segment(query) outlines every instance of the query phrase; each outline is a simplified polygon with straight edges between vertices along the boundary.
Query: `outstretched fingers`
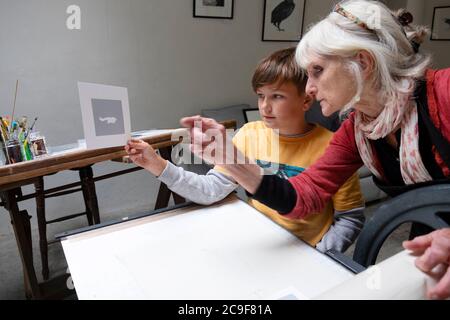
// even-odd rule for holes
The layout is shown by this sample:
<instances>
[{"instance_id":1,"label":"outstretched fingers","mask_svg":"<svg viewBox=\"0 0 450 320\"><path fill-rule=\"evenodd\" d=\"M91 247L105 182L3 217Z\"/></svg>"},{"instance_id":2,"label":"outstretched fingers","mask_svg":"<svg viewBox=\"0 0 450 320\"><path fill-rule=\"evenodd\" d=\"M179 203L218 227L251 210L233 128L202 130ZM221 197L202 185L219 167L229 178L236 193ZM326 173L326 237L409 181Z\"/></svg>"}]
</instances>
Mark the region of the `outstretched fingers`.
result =
<instances>
[{"instance_id":1,"label":"outstretched fingers","mask_svg":"<svg viewBox=\"0 0 450 320\"><path fill-rule=\"evenodd\" d=\"M180 121L181 126L185 127L186 128L190 128L194 127L194 123L197 121L201 121L202 117L198 115L195 116L187 117L182 118Z\"/></svg>"},{"instance_id":2,"label":"outstretched fingers","mask_svg":"<svg viewBox=\"0 0 450 320\"><path fill-rule=\"evenodd\" d=\"M432 244L433 238L431 234L427 234L427 235L417 237L410 241L405 241L403 242L403 246L405 249L413 251L413 253L418 254L422 253Z\"/></svg>"}]
</instances>

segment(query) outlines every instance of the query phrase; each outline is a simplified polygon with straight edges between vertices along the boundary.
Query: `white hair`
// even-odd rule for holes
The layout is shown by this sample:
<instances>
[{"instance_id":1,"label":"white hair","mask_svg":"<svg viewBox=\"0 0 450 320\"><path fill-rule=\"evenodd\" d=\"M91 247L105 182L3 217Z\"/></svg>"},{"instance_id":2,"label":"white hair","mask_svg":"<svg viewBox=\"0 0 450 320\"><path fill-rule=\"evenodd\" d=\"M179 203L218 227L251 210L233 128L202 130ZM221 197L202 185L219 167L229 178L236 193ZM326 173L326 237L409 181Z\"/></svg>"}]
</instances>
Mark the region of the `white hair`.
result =
<instances>
[{"instance_id":1,"label":"white hair","mask_svg":"<svg viewBox=\"0 0 450 320\"><path fill-rule=\"evenodd\" d=\"M420 44L428 33L425 27L402 26L396 17L405 11L393 13L383 4L377 1L357 0L348 0L340 3L341 7L367 25L368 29L334 11L321 21L310 28L299 44L296 53L296 60L302 68L306 69L313 57L330 58L340 58L355 77L358 91L352 101L342 108L342 113L358 101L364 87L361 66L354 59L359 51L365 50L370 53L374 60L374 67L373 76L369 85L373 85L379 91L380 103L393 102L398 99L399 93L404 93L411 90L407 84L424 77L425 73L431 62L430 56L415 52L411 41Z\"/></svg>"}]
</instances>

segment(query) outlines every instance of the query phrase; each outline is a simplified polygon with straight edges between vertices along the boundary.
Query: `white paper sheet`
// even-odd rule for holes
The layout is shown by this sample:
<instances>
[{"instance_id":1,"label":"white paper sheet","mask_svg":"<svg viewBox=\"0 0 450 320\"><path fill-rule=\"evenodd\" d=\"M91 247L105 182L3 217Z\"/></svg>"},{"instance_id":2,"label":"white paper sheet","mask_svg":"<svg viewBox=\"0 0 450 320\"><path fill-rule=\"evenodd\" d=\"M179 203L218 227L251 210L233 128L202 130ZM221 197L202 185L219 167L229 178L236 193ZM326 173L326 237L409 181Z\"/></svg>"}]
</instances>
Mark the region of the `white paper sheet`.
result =
<instances>
[{"instance_id":1,"label":"white paper sheet","mask_svg":"<svg viewBox=\"0 0 450 320\"><path fill-rule=\"evenodd\" d=\"M314 297L352 277L352 273L286 231L242 201L234 199L223 204L209 207L196 207L154 217L144 218L70 237L62 242L64 250L79 299L272 299L288 288L299 297Z\"/></svg>"},{"instance_id":2,"label":"white paper sheet","mask_svg":"<svg viewBox=\"0 0 450 320\"><path fill-rule=\"evenodd\" d=\"M427 285L435 285L436 282L430 277L415 267L414 263L415 257L406 251L404 251L370 268L347 281L317 297L315 299L328 300L341 299L364 300L411 300L426 299L425 293Z\"/></svg>"}]
</instances>

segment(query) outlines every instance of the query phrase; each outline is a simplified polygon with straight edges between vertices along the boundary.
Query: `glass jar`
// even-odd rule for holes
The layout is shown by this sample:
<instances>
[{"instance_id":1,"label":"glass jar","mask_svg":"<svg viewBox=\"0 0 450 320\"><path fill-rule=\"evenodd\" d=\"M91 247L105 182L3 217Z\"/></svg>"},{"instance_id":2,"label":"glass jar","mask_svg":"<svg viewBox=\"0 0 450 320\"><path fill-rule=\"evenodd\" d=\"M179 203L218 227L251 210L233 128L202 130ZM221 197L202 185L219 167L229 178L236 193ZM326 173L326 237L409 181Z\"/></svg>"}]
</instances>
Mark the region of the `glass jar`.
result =
<instances>
[{"instance_id":1,"label":"glass jar","mask_svg":"<svg viewBox=\"0 0 450 320\"><path fill-rule=\"evenodd\" d=\"M5 144L2 138L0 141L0 146L1 150L0 155L0 161L2 165L8 164L8 157Z\"/></svg>"},{"instance_id":2,"label":"glass jar","mask_svg":"<svg viewBox=\"0 0 450 320\"><path fill-rule=\"evenodd\" d=\"M6 146L7 158L6 160L8 164L12 164L22 162L21 144L20 143L18 139L11 139L7 141Z\"/></svg>"}]
</instances>

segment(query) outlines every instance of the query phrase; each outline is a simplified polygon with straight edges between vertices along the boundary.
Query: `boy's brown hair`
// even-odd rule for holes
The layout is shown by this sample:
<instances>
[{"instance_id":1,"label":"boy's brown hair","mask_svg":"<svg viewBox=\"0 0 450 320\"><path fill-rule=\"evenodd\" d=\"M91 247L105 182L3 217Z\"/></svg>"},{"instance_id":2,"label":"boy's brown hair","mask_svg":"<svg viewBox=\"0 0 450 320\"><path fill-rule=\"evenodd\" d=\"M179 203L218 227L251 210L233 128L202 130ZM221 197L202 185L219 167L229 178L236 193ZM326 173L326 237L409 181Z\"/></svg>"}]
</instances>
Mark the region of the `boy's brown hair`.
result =
<instances>
[{"instance_id":1,"label":"boy's brown hair","mask_svg":"<svg viewBox=\"0 0 450 320\"><path fill-rule=\"evenodd\" d=\"M292 47L274 52L269 56L259 62L254 73L252 81L253 90L256 92L258 88L272 84L282 84L288 82L292 82L297 86L298 92L300 95L304 94L307 81L307 77L304 72L297 63L295 59L295 54L296 48Z\"/></svg>"}]
</instances>

